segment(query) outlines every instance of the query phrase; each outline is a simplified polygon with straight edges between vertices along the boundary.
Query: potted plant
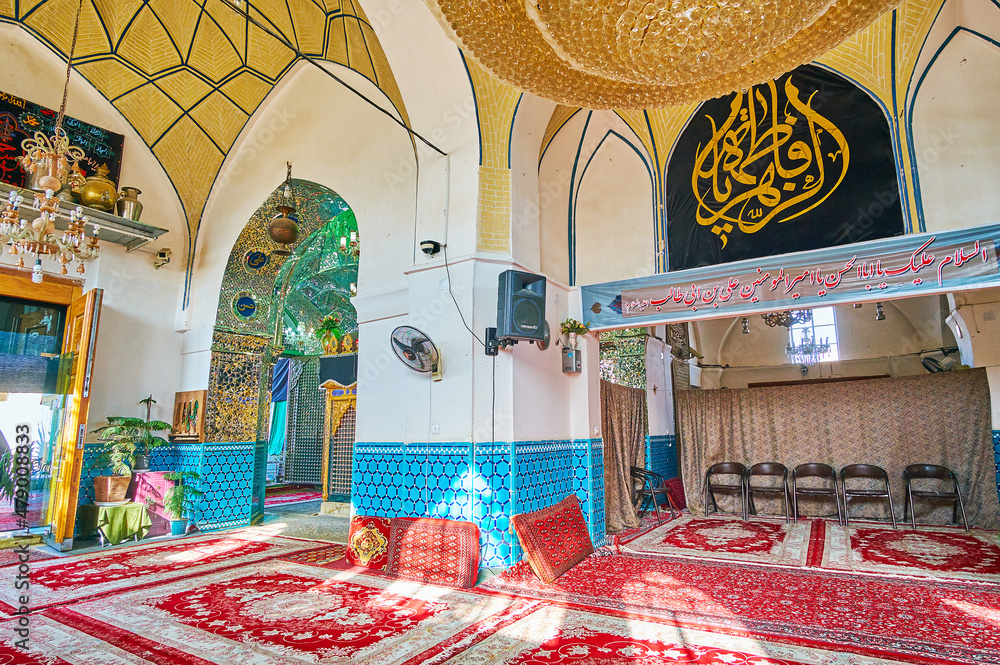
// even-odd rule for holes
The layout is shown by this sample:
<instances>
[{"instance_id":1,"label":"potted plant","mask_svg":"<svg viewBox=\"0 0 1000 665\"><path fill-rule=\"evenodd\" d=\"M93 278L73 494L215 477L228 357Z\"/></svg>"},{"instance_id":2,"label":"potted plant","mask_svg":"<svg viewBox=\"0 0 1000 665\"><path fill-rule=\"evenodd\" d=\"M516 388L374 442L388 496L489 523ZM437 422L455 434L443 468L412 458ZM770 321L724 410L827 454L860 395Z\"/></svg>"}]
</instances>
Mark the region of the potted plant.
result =
<instances>
[{"instance_id":1,"label":"potted plant","mask_svg":"<svg viewBox=\"0 0 1000 665\"><path fill-rule=\"evenodd\" d=\"M149 469L151 452L153 448L169 444L167 440L154 433L170 430L172 426L168 423L151 419L151 406L157 402L150 396L138 402L145 405L147 411L145 419L125 416L107 416L107 425L95 430L101 441L107 444L110 450L99 458L94 464L101 463L115 467L117 464L117 470L113 469L114 475L130 475L133 470L141 471ZM123 468L123 464L128 466L128 472Z\"/></svg>"},{"instance_id":2,"label":"potted plant","mask_svg":"<svg viewBox=\"0 0 1000 665\"><path fill-rule=\"evenodd\" d=\"M165 479L175 481L175 485L168 490L164 499L164 511L171 520L171 534L177 536L186 534L188 519L184 516L192 514L197 509L199 500L204 493L192 484L200 480L200 475L192 471L177 471L164 474Z\"/></svg>"},{"instance_id":3,"label":"potted plant","mask_svg":"<svg viewBox=\"0 0 1000 665\"><path fill-rule=\"evenodd\" d=\"M568 335L568 344L570 348L577 349L577 335L584 335L588 333L590 324L589 322L585 324L571 318L569 318L561 323L561 333Z\"/></svg>"},{"instance_id":4,"label":"potted plant","mask_svg":"<svg viewBox=\"0 0 1000 665\"><path fill-rule=\"evenodd\" d=\"M344 334L340 324L342 319L335 313L329 315L322 320L319 327L315 329L315 333L323 345L327 354L332 354L337 352L338 344L340 339Z\"/></svg>"},{"instance_id":5,"label":"potted plant","mask_svg":"<svg viewBox=\"0 0 1000 665\"><path fill-rule=\"evenodd\" d=\"M90 464L91 469L110 467L112 475L108 476L101 475L94 478L95 503L119 503L124 502L131 478L132 468L136 448L135 439L131 429L115 423L118 417L108 417L109 425L93 430L99 434L99 440L106 444L107 449Z\"/></svg>"}]
</instances>

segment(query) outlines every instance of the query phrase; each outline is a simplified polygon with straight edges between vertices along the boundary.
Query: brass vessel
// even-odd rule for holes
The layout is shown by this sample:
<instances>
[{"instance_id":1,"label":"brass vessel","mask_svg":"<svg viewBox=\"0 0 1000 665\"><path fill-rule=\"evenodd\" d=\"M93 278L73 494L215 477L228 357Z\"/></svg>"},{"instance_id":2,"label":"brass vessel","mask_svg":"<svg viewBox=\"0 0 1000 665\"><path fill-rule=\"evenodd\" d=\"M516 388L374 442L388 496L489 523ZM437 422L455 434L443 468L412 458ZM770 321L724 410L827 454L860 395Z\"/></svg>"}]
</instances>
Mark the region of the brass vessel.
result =
<instances>
[{"instance_id":1,"label":"brass vessel","mask_svg":"<svg viewBox=\"0 0 1000 665\"><path fill-rule=\"evenodd\" d=\"M94 175L87 177L83 185L79 189L79 197L82 205L107 212L113 211L118 196L116 184L106 177L109 171L106 165L99 165Z\"/></svg>"}]
</instances>

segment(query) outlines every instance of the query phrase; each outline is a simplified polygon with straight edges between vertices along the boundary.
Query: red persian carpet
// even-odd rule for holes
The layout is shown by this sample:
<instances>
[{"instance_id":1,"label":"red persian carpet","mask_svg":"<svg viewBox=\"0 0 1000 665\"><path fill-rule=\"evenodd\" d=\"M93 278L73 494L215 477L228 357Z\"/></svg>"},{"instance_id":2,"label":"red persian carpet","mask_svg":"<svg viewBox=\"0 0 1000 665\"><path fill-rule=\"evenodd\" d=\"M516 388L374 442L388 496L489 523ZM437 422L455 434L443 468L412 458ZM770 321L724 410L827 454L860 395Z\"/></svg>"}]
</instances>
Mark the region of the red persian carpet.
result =
<instances>
[{"instance_id":1,"label":"red persian carpet","mask_svg":"<svg viewBox=\"0 0 1000 665\"><path fill-rule=\"evenodd\" d=\"M316 485L289 484L267 487L265 490L265 508L270 507L307 502L317 501L322 499L322 493L318 491Z\"/></svg>"},{"instance_id":2,"label":"red persian carpet","mask_svg":"<svg viewBox=\"0 0 1000 665\"><path fill-rule=\"evenodd\" d=\"M181 664L211 662L252 663L259 665L294 663L342 663L382 665L427 659L415 657L428 651L452 648L466 640L474 642L542 605L536 601L493 597L484 603L481 594L346 572L330 575L328 570L281 561L271 561L100 599L48 610L44 615L130 654L169 653L171 659L157 662ZM32 635L32 644L44 653L58 654L60 645Z\"/></svg>"},{"instance_id":3,"label":"red persian carpet","mask_svg":"<svg viewBox=\"0 0 1000 665\"><path fill-rule=\"evenodd\" d=\"M891 526L860 524L849 529L828 524L822 560L823 568L859 572L898 575L914 575L1000 583L1000 545L997 532L975 529L967 533L962 528L921 526L915 531L907 525L894 530Z\"/></svg>"},{"instance_id":4,"label":"red persian carpet","mask_svg":"<svg viewBox=\"0 0 1000 665\"><path fill-rule=\"evenodd\" d=\"M332 563L343 561L347 553L347 545L335 544L323 548L298 552L281 557L282 560L318 566L325 566Z\"/></svg>"},{"instance_id":5,"label":"red persian carpet","mask_svg":"<svg viewBox=\"0 0 1000 665\"><path fill-rule=\"evenodd\" d=\"M503 592L648 617L663 618L714 631L743 631L749 634L873 656L888 655L913 662L936 663L1000 663L1000 590L961 583L926 580L900 580L799 569L772 568L733 562L703 562L674 558L612 556L588 558L549 585L541 582L523 562L476 588L482 592Z\"/></svg>"},{"instance_id":6,"label":"red persian carpet","mask_svg":"<svg viewBox=\"0 0 1000 665\"><path fill-rule=\"evenodd\" d=\"M0 567L8 566L20 563L20 550L15 547L10 548L0 549ZM55 558L56 554L51 554L37 547L28 547L29 563L32 562Z\"/></svg>"},{"instance_id":7,"label":"red persian carpet","mask_svg":"<svg viewBox=\"0 0 1000 665\"><path fill-rule=\"evenodd\" d=\"M31 655L16 652L9 631L0 623L0 663L28 663L32 665L151 663L166 665L204 665L221 662L284 665L291 663L379 665L430 665L473 663L503 663L507 665L614 665L625 662L643 665L893 665L914 660L833 653L805 639L751 635L744 631L709 631L675 621L566 607L537 600L474 593L347 572L331 575L315 568L276 560L48 610L32 619ZM944 658L926 662L944 663L961 662Z\"/></svg>"},{"instance_id":8,"label":"red persian carpet","mask_svg":"<svg viewBox=\"0 0 1000 665\"><path fill-rule=\"evenodd\" d=\"M782 520L757 519L749 521L723 517L700 518L685 514L674 520L648 531L621 545L622 553L656 556L681 556L789 566L803 566L807 564L812 521L787 523Z\"/></svg>"},{"instance_id":9,"label":"red persian carpet","mask_svg":"<svg viewBox=\"0 0 1000 665\"><path fill-rule=\"evenodd\" d=\"M133 546L102 552L73 556L67 559L52 559L33 564L31 568L31 597L34 610L81 599L191 576L277 557L299 551L325 547L327 543L287 539L251 533L234 532L223 536L202 536L169 543ZM9 613L18 603L19 592L12 585L0 585L0 609Z\"/></svg>"}]
</instances>

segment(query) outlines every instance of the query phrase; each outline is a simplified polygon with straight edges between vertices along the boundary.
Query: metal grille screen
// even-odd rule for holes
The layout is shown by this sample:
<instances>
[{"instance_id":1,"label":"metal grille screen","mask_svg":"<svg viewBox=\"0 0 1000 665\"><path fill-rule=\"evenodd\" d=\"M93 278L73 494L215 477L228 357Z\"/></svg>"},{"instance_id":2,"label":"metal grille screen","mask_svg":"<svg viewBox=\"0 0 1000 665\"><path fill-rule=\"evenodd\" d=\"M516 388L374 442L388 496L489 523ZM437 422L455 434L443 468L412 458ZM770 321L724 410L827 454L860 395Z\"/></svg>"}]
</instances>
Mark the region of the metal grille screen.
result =
<instances>
[{"instance_id":1,"label":"metal grille screen","mask_svg":"<svg viewBox=\"0 0 1000 665\"><path fill-rule=\"evenodd\" d=\"M319 387L319 363L317 359L311 358L302 361L301 373L289 393L289 421L287 437L287 452L285 468L285 480L289 482L312 483L322 483L322 436L325 415L324 394Z\"/></svg>"},{"instance_id":2,"label":"metal grille screen","mask_svg":"<svg viewBox=\"0 0 1000 665\"><path fill-rule=\"evenodd\" d=\"M329 500L334 501L346 502L350 500L352 485L352 470L353 450L356 428L356 411L352 406L346 412L341 420L340 425L331 441L329 468L330 473L329 484Z\"/></svg>"}]
</instances>

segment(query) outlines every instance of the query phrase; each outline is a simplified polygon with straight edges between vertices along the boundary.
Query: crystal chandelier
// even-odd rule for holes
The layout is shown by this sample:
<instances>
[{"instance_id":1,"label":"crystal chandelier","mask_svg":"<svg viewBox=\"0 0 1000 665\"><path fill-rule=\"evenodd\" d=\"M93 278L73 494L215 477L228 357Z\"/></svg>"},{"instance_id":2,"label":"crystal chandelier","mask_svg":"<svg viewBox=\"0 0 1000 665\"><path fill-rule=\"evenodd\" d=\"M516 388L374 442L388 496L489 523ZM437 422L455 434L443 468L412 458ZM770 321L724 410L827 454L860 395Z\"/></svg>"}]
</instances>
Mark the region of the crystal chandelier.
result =
<instances>
[{"instance_id":1,"label":"crystal chandelier","mask_svg":"<svg viewBox=\"0 0 1000 665\"><path fill-rule=\"evenodd\" d=\"M61 264L61 274L67 274L67 264L74 260L78 262L77 273L84 274L84 262L99 256L98 235L99 227L94 225L93 234L88 241L85 228L88 218L82 214L82 208L78 207L70 213L67 228L60 233L55 226L55 219L60 216L59 201L50 188L44 195L36 193L31 208L40 215L29 223L20 217L20 208L24 202L24 197L16 192L11 192L7 203L0 216L0 244L10 244L10 255L19 256L18 268L24 268L24 255L35 255L35 262L32 272L32 282L42 283L41 256L51 256Z\"/></svg>"},{"instance_id":2,"label":"crystal chandelier","mask_svg":"<svg viewBox=\"0 0 1000 665\"><path fill-rule=\"evenodd\" d=\"M564 104L595 109L647 109L705 100L769 81L829 51L898 4L898 0L658 0L607 0L603 2L557 0L541 3L525 0L425 0L451 37L469 55L502 81L541 97Z\"/></svg>"},{"instance_id":3,"label":"crystal chandelier","mask_svg":"<svg viewBox=\"0 0 1000 665\"><path fill-rule=\"evenodd\" d=\"M801 342L798 344L789 343L786 347L786 355L793 362L806 365L813 364L820 361L831 349L829 342L829 338L824 339L813 339L804 335Z\"/></svg>"},{"instance_id":4,"label":"crystal chandelier","mask_svg":"<svg viewBox=\"0 0 1000 665\"><path fill-rule=\"evenodd\" d=\"M767 325L771 327L782 326L788 328L792 326L810 321L812 318L812 313L808 310L801 310L797 311L785 311L773 312L761 315L761 317Z\"/></svg>"}]
</instances>

